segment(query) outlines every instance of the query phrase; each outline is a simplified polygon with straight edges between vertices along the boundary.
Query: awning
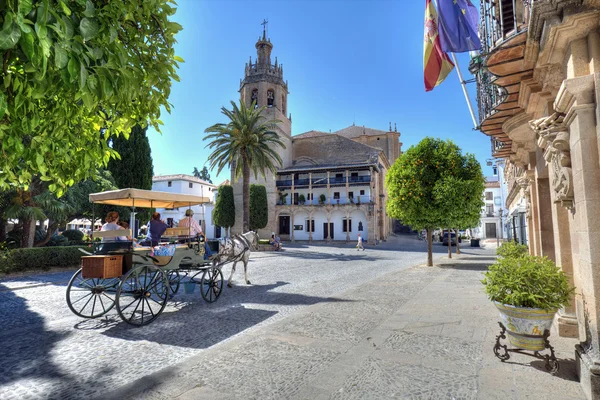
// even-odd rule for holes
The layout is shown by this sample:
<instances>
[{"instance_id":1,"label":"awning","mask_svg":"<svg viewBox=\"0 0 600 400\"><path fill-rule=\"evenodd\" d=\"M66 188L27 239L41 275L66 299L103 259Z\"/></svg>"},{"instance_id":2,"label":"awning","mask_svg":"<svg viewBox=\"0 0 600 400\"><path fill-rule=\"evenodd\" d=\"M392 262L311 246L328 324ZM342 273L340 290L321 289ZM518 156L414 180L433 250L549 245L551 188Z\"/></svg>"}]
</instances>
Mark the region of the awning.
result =
<instances>
[{"instance_id":1,"label":"awning","mask_svg":"<svg viewBox=\"0 0 600 400\"><path fill-rule=\"evenodd\" d=\"M204 197L192 195L136 189L130 188L91 194L89 196L89 201L93 203L114 205L119 206L149 208L170 208L185 207L204 204L210 202L209 197Z\"/></svg>"}]
</instances>

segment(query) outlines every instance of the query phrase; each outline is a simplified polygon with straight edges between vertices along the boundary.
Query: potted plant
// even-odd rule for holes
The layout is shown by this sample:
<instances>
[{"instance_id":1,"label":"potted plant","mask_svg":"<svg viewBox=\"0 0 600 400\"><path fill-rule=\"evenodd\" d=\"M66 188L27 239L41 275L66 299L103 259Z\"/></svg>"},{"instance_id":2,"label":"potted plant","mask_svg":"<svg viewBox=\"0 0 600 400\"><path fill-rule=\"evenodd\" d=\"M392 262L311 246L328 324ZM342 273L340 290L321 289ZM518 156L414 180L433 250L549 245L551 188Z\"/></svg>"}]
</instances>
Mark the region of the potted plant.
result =
<instances>
[{"instance_id":1,"label":"potted plant","mask_svg":"<svg viewBox=\"0 0 600 400\"><path fill-rule=\"evenodd\" d=\"M306 199L304 195L302 194L301 193L298 197L298 201L300 205L304 205L306 201Z\"/></svg>"},{"instance_id":2,"label":"potted plant","mask_svg":"<svg viewBox=\"0 0 600 400\"><path fill-rule=\"evenodd\" d=\"M288 194L288 193L279 192L279 204L282 205L286 204L286 198Z\"/></svg>"},{"instance_id":3,"label":"potted plant","mask_svg":"<svg viewBox=\"0 0 600 400\"><path fill-rule=\"evenodd\" d=\"M324 204L326 200L326 196L323 194L322 193L319 197L319 204L323 205Z\"/></svg>"},{"instance_id":4,"label":"potted plant","mask_svg":"<svg viewBox=\"0 0 600 400\"><path fill-rule=\"evenodd\" d=\"M485 286L486 293L493 302L500 312L501 322L507 330L510 343L520 349L539 351L545 349L545 340L544 333L551 325L557 310L569 304L569 300L574 291L565 273L546 257L537 257L526 254L527 247L511 242L503 245L496 251L500 257L496 263L490 266L482 282Z\"/></svg>"}]
</instances>

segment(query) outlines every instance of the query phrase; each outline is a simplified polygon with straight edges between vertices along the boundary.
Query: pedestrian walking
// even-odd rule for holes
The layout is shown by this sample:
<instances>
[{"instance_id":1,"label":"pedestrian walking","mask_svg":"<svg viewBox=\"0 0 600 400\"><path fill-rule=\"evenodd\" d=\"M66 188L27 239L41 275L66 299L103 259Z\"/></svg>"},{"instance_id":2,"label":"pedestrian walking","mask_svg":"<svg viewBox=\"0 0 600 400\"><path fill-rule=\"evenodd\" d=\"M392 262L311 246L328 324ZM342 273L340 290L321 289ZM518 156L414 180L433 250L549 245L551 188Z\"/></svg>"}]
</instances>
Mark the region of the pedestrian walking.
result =
<instances>
[{"instance_id":1,"label":"pedestrian walking","mask_svg":"<svg viewBox=\"0 0 600 400\"><path fill-rule=\"evenodd\" d=\"M362 249L364 251L365 249L363 245L363 239L359 233L358 236L358 241L356 246L357 250L358 251Z\"/></svg>"}]
</instances>

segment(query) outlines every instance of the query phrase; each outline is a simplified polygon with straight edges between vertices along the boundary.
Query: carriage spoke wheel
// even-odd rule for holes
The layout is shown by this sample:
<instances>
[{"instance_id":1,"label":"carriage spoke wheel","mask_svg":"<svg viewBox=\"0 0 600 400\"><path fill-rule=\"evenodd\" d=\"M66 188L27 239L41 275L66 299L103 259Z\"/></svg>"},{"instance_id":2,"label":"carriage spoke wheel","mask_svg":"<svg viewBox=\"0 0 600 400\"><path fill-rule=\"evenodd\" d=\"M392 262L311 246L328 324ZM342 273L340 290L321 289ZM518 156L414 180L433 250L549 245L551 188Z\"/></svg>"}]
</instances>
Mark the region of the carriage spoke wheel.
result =
<instances>
[{"instance_id":1,"label":"carriage spoke wheel","mask_svg":"<svg viewBox=\"0 0 600 400\"><path fill-rule=\"evenodd\" d=\"M79 317L88 318L97 318L109 312L115 306L115 296L119 282L119 278L101 279L103 278L83 278L82 273L82 269L79 269L70 280L67 288L66 297L67 304L71 311Z\"/></svg>"},{"instance_id":2,"label":"carriage spoke wheel","mask_svg":"<svg viewBox=\"0 0 600 400\"><path fill-rule=\"evenodd\" d=\"M116 301L117 311L123 321L136 326L142 326L150 323L161 314L166 305L169 293L168 278L165 272L155 266L145 265L131 270L125 275L118 288L116 296Z\"/></svg>"},{"instance_id":3,"label":"carriage spoke wheel","mask_svg":"<svg viewBox=\"0 0 600 400\"><path fill-rule=\"evenodd\" d=\"M202 276L200 288L201 288L201 294L203 298L206 302L211 303L217 300L222 293L223 285L223 276L221 270L217 268L209 268L204 271Z\"/></svg>"},{"instance_id":4,"label":"carriage spoke wheel","mask_svg":"<svg viewBox=\"0 0 600 400\"><path fill-rule=\"evenodd\" d=\"M181 278L178 271L177 271L172 270L167 272L168 279L169 285L169 299L173 298L178 291L180 286Z\"/></svg>"}]
</instances>

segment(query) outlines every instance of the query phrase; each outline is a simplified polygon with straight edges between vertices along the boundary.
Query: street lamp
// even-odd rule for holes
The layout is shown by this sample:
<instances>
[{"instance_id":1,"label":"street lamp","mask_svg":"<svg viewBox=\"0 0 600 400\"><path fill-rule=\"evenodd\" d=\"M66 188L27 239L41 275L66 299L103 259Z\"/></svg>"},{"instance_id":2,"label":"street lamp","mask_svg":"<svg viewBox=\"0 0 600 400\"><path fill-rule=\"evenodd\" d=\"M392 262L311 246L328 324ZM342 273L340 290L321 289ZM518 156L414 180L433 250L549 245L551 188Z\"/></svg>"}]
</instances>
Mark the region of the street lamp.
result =
<instances>
[{"instance_id":1,"label":"street lamp","mask_svg":"<svg viewBox=\"0 0 600 400\"><path fill-rule=\"evenodd\" d=\"M503 228L502 223L502 219L503 211L501 208L498 210L499 220L499 231L497 234L497 247L501 246L500 245L500 237L502 234L502 230Z\"/></svg>"}]
</instances>

